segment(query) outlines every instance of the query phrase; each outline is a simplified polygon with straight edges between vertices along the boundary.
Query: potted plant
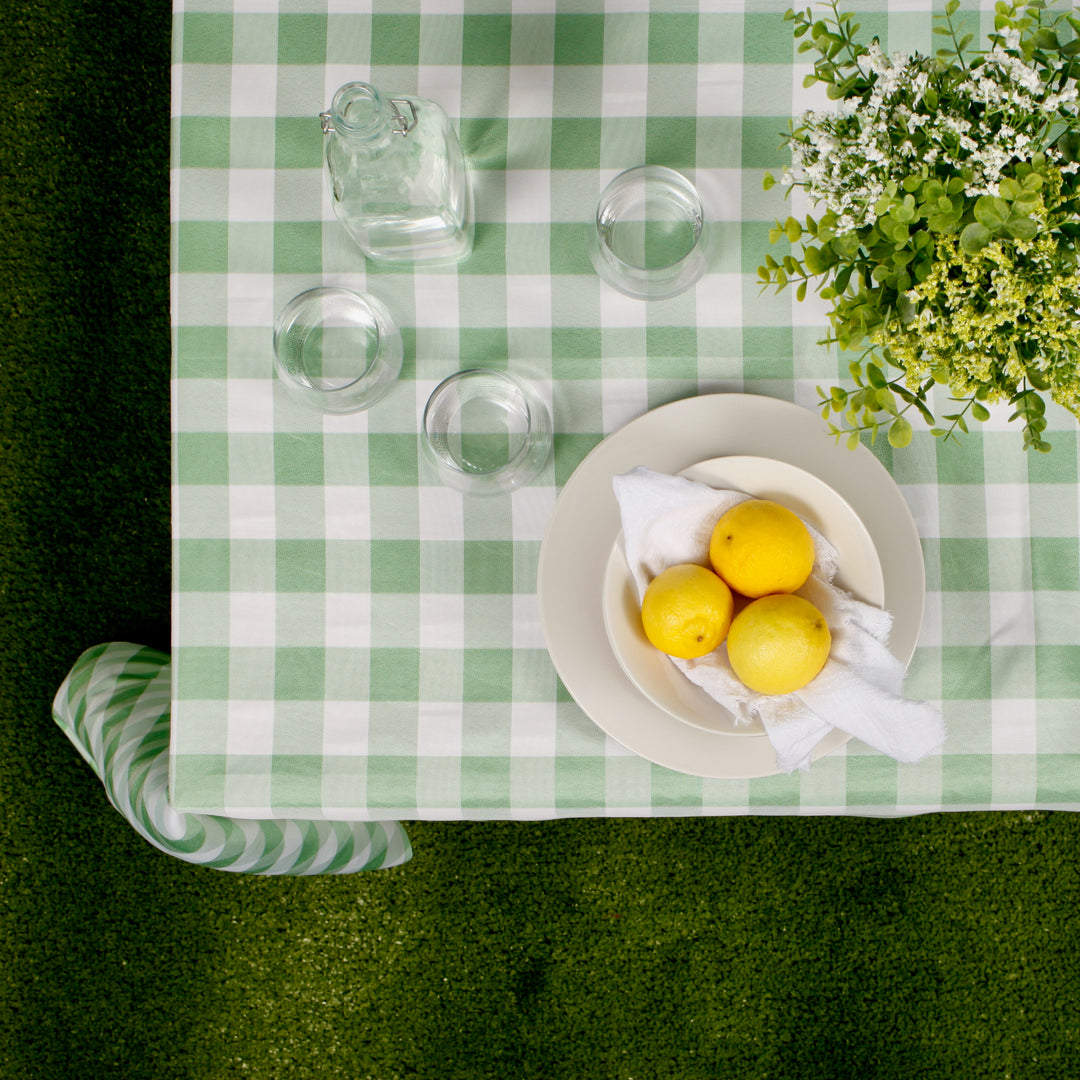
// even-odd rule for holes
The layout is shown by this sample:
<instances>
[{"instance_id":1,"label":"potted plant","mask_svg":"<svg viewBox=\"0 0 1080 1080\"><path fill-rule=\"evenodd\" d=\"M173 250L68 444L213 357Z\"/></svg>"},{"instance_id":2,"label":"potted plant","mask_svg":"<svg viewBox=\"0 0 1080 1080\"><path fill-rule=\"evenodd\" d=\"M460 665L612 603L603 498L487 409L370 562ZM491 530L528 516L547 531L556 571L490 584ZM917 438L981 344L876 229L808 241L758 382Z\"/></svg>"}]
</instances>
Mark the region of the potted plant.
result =
<instances>
[{"instance_id":1,"label":"potted plant","mask_svg":"<svg viewBox=\"0 0 1080 1080\"><path fill-rule=\"evenodd\" d=\"M1024 448L1047 451L1044 393L1080 417L1080 267L1077 256L1080 216L1079 20L1069 11L1055 13L1039 0L1021 4L998 3L987 49L969 52L972 36L957 29L958 0L950 0L934 29L945 45L935 56L884 54L876 39L862 44L854 18L833 0L817 11L788 12L800 50L818 54L804 85L823 84L836 110L807 110L785 136L793 157L780 182L804 189L815 214L776 222L769 239L791 241L791 254L768 258L758 272L764 286L795 287L801 301L811 285L831 304L828 342L858 354L849 367L854 386L820 390L822 408L832 433L855 447L865 431L872 439L884 428L893 447L911 442L911 410L921 413L934 435L948 440L989 416L988 403L1008 402L1022 427ZM948 387L954 407L938 419L929 395L935 384ZM777 182L766 173L766 189Z\"/></svg>"}]
</instances>

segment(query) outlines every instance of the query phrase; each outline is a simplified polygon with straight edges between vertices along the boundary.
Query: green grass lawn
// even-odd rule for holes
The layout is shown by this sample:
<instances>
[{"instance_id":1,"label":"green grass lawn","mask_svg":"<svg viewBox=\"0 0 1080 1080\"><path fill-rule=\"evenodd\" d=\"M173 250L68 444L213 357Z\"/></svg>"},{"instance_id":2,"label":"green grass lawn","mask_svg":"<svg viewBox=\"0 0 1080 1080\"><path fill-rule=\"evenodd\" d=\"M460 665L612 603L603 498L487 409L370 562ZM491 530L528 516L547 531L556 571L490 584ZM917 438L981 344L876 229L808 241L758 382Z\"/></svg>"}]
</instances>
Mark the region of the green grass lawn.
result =
<instances>
[{"instance_id":1,"label":"green grass lawn","mask_svg":"<svg viewBox=\"0 0 1080 1080\"><path fill-rule=\"evenodd\" d=\"M228 1078L681 1080L685 1078L1069 1078L1080 1076L1080 876L1075 815L1040 813L937 815L892 821L782 818L409 825L416 856L403 868L346 878L256 879L188 866L148 847L106 802L103 789L50 719L50 698L82 648L111 639L169 648L169 2L18 2L4 9L0 106L0 982L0 1080L218 1080Z\"/></svg>"}]
</instances>

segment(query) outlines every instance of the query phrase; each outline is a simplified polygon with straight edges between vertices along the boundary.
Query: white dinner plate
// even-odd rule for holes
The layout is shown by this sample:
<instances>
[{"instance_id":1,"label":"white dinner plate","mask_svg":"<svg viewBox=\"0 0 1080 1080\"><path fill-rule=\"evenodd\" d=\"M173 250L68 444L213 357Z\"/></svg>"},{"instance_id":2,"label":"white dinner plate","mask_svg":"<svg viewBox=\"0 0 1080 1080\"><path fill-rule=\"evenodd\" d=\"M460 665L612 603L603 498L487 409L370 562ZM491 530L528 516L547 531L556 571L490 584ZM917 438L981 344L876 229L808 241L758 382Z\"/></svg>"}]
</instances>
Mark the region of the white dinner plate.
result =
<instances>
[{"instance_id":1,"label":"white dinner plate","mask_svg":"<svg viewBox=\"0 0 1080 1080\"><path fill-rule=\"evenodd\" d=\"M736 490L785 505L827 539L836 548L838 571L833 583L866 603L881 606L884 601L884 579L872 538L851 506L824 482L799 467L776 460L751 456L729 456L702 462L681 471L680 475L715 488ZM763 735L765 730L759 722L737 724L733 715L699 686L686 677L669 658L648 641L641 625L639 600L626 559L620 532L607 561L603 580L602 609L608 641L624 673L650 701L679 720L712 731L735 736Z\"/></svg>"},{"instance_id":2,"label":"white dinner plate","mask_svg":"<svg viewBox=\"0 0 1080 1080\"><path fill-rule=\"evenodd\" d=\"M775 754L766 735L735 738L678 720L645 697L625 676L607 640L602 609L602 592L606 563L621 526L611 478L640 465L671 474L712 458L740 455L758 456L797 465L822 481L850 505L869 533L880 563L884 584L884 605L894 616L889 649L906 664L911 659L921 626L925 592L925 574L918 534L905 500L886 469L865 446L851 451L833 442L818 414L779 399L743 394L712 394L684 399L653 409L605 438L580 464L561 491L541 545L537 573L538 602L546 644L559 677L580 707L602 730L632 751L666 768L694 775L719 778L743 778L776 774ZM847 735L834 729L814 750L817 758L846 742Z\"/></svg>"}]
</instances>

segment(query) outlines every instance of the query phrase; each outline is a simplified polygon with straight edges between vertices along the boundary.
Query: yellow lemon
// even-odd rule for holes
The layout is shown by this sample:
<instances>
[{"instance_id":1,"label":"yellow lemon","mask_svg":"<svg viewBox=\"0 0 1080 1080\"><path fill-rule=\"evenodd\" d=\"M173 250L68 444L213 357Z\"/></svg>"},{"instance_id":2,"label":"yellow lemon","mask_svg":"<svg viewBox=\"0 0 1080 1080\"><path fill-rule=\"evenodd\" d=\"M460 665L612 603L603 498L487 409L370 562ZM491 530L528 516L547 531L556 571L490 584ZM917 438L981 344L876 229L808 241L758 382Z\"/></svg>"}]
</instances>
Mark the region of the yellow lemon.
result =
<instances>
[{"instance_id":1,"label":"yellow lemon","mask_svg":"<svg viewBox=\"0 0 1080 1080\"><path fill-rule=\"evenodd\" d=\"M641 614L643 627L648 640L658 649L670 655L686 659L703 656L715 649L724 639L732 620L733 600L731 590L717 575L707 568L696 564L680 564L666 568L649 583L643 597Z\"/></svg>"},{"instance_id":2,"label":"yellow lemon","mask_svg":"<svg viewBox=\"0 0 1080 1080\"><path fill-rule=\"evenodd\" d=\"M790 593L801 587L809 576L814 562L814 546L809 531L796 514L772 500L752 499L738 504L722 515L714 528L710 543L710 560L715 571L734 590L748 597L756 598L775 593Z\"/></svg>"},{"instance_id":3,"label":"yellow lemon","mask_svg":"<svg viewBox=\"0 0 1080 1080\"><path fill-rule=\"evenodd\" d=\"M780 594L756 599L746 606L732 622L727 639L728 657L735 674L749 688L763 694L780 695L792 692L804 686L817 676L827 660L831 645L831 634L825 619L818 608L800 596Z\"/></svg>"}]
</instances>

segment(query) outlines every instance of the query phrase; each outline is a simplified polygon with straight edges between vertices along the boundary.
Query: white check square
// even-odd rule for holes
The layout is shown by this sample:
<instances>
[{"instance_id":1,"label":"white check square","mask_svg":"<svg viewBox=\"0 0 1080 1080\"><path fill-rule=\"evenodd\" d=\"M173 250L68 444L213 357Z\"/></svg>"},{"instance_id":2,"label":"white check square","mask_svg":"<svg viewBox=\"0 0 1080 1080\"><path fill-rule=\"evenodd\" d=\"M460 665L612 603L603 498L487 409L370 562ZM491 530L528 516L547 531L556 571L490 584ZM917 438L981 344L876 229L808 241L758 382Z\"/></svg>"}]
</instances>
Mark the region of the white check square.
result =
<instances>
[{"instance_id":1,"label":"white check square","mask_svg":"<svg viewBox=\"0 0 1080 1080\"><path fill-rule=\"evenodd\" d=\"M1036 701L1025 699L996 699L991 702L991 721L992 725L991 748L993 755L1010 754L1036 754L1038 749L1036 707Z\"/></svg>"},{"instance_id":2,"label":"white check square","mask_svg":"<svg viewBox=\"0 0 1080 1080\"><path fill-rule=\"evenodd\" d=\"M227 755L256 756L270 756L274 751L274 715L275 703L271 700L235 700L229 703L225 751Z\"/></svg>"},{"instance_id":3,"label":"white check square","mask_svg":"<svg viewBox=\"0 0 1080 1080\"><path fill-rule=\"evenodd\" d=\"M229 646L234 647L274 647L276 643L276 599L273 593L234 592L230 595L229 618Z\"/></svg>"},{"instance_id":4,"label":"white check square","mask_svg":"<svg viewBox=\"0 0 1080 1080\"><path fill-rule=\"evenodd\" d=\"M509 72L508 115L513 118L534 117L549 118L553 113L554 68L548 65L539 65L527 66L512 66Z\"/></svg>"},{"instance_id":5,"label":"white check square","mask_svg":"<svg viewBox=\"0 0 1080 1080\"><path fill-rule=\"evenodd\" d=\"M604 66L603 71L602 99L601 114L606 117L640 117L648 115L648 66L644 64L614 64Z\"/></svg>"},{"instance_id":6,"label":"white check square","mask_svg":"<svg viewBox=\"0 0 1080 1080\"><path fill-rule=\"evenodd\" d=\"M327 648L346 648L365 649L371 646L371 599L368 593L327 593L325 600L325 643Z\"/></svg>"},{"instance_id":7,"label":"white check square","mask_svg":"<svg viewBox=\"0 0 1080 1080\"><path fill-rule=\"evenodd\" d=\"M276 117L277 82L278 70L276 65L264 64L239 64L233 66L231 71L230 102L230 115L237 117Z\"/></svg>"},{"instance_id":8,"label":"white check square","mask_svg":"<svg viewBox=\"0 0 1080 1080\"><path fill-rule=\"evenodd\" d=\"M257 485L231 485L228 489L229 505L228 510L230 539L274 539L276 535L276 499L274 486L269 484Z\"/></svg>"}]
</instances>

